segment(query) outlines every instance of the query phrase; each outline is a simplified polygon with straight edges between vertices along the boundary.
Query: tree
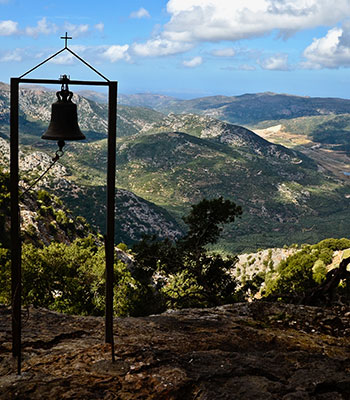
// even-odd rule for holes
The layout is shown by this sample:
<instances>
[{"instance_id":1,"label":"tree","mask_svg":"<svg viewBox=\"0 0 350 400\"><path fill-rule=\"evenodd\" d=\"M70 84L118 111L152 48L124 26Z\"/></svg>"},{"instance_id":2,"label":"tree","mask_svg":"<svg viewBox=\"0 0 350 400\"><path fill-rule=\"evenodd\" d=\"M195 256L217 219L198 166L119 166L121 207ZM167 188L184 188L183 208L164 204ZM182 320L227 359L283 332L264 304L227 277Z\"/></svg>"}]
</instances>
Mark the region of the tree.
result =
<instances>
[{"instance_id":1,"label":"tree","mask_svg":"<svg viewBox=\"0 0 350 400\"><path fill-rule=\"evenodd\" d=\"M221 197L210 200L204 199L197 204L192 206L192 209L189 215L182 218L189 228L186 236L178 243L183 246L188 250L191 249L192 253L197 253L199 254L204 251L205 246L209 244L215 244L218 240L225 224L229 223L234 221L236 217L242 215L242 208L229 200L225 200Z\"/></svg>"},{"instance_id":2,"label":"tree","mask_svg":"<svg viewBox=\"0 0 350 400\"><path fill-rule=\"evenodd\" d=\"M104 279L105 261L104 248L91 245L90 238L76 240L70 245L54 242L44 248L38 248L31 244L23 244L22 251L22 289L23 304L49 308L57 311L78 314L98 315L104 313L104 304L100 298L104 298ZM10 264L7 250L0 249L0 260L1 264L0 273L0 302L11 304L10 279Z\"/></svg>"},{"instance_id":3,"label":"tree","mask_svg":"<svg viewBox=\"0 0 350 400\"><path fill-rule=\"evenodd\" d=\"M187 235L173 243L168 240L159 240L155 237L147 237L133 247L136 265L134 275L148 287L152 287L152 278L157 270L164 278L156 288L152 288L153 292L162 293L164 302L167 306L179 308L193 306L212 306L234 302L236 282L229 272L237 261L237 257L229 256L225 258L217 254L210 254L207 249L207 245L217 243L224 225L234 221L236 217L242 215L242 209L234 203L221 197L216 199L209 200L205 199L193 206L189 215L183 218L188 227Z\"/></svg>"}]
</instances>

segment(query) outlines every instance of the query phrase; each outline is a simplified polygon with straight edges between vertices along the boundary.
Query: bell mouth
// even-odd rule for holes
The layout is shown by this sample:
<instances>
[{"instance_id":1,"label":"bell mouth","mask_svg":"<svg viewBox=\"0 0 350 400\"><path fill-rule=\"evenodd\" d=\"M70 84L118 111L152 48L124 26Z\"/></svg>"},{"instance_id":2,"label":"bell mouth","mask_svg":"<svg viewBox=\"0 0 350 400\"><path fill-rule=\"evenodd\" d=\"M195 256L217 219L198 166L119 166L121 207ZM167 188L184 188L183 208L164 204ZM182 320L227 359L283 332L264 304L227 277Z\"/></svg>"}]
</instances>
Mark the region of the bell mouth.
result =
<instances>
[{"instance_id":1,"label":"bell mouth","mask_svg":"<svg viewBox=\"0 0 350 400\"><path fill-rule=\"evenodd\" d=\"M86 139L86 137L82 132L79 136L75 134L73 135L65 135L65 134L57 136L58 135L51 135L47 133L45 133L40 137L43 139L47 140L60 141L60 140L64 141L68 140L73 141L78 140L82 140Z\"/></svg>"}]
</instances>

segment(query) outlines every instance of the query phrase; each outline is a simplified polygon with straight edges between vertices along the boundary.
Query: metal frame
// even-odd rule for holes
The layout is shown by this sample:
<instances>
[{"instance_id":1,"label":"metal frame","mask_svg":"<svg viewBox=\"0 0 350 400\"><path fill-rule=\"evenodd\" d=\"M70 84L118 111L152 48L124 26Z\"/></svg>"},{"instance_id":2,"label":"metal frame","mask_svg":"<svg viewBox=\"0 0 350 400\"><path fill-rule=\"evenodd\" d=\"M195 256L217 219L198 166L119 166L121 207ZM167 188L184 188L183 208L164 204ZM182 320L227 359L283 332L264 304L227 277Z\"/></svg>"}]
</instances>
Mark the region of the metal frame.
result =
<instances>
[{"instance_id":1,"label":"metal frame","mask_svg":"<svg viewBox=\"0 0 350 400\"><path fill-rule=\"evenodd\" d=\"M11 279L12 301L12 355L17 358L17 373L21 374L21 338L22 334L21 309L22 280L21 275L21 248L20 225L19 192L19 89L19 83L50 84L61 84L62 80L42 79L28 79L23 77L66 49L106 80L102 81L68 80L70 85L108 86L108 148L107 171L107 231L105 236L106 268L106 290L105 327L105 342L111 344L112 352L112 361L114 361L113 316L113 283L115 216L115 186L116 164L116 135L117 113L117 92L118 82L110 81L73 52L67 48L67 33L65 34L66 46L61 50L18 78L11 78L10 105L10 183L11 205Z\"/></svg>"}]
</instances>

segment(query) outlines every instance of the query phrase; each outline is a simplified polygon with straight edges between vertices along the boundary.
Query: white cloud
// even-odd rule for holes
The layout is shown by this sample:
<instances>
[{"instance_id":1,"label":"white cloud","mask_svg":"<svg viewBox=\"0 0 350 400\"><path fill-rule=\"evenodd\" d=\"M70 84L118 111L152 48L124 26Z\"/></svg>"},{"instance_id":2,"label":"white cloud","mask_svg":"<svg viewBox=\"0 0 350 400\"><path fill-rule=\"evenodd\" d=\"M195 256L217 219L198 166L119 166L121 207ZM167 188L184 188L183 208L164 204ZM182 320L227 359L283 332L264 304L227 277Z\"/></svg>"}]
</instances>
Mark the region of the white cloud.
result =
<instances>
[{"instance_id":1,"label":"white cloud","mask_svg":"<svg viewBox=\"0 0 350 400\"><path fill-rule=\"evenodd\" d=\"M97 23L99 24L95 24L94 27L95 29L101 32L104 30L104 24L102 23Z\"/></svg>"},{"instance_id":2,"label":"white cloud","mask_svg":"<svg viewBox=\"0 0 350 400\"><path fill-rule=\"evenodd\" d=\"M67 22L65 22L64 26L64 30L68 32L70 36L74 37L78 37L83 35L87 33L89 30L89 25L87 24L83 24L77 25Z\"/></svg>"},{"instance_id":3,"label":"white cloud","mask_svg":"<svg viewBox=\"0 0 350 400\"><path fill-rule=\"evenodd\" d=\"M37 22L36 26L28 26L23 29L18 29L18 22L10 20L6 20L0 21L0 36L21 35L25 35L30 36L36 38L40 35L56 34L59 30L63 30L68 32L70 36L77 37L88 33L89 29L89 24L83 24L77 25L67 22L63 26L59 27L54 23L48 21L46 17L44 17ZM94 25L94 29L102 32L104 29L104 23L99 23Z\"/></svg>"},{"instance_id":4,"label":"white cloud","mask_svg":"<svg viewBox=\"0 0 350 400\"><path fill-rule=\"evenodd\" d=\"M89 46L73 45L69 48L80 56L81 56L88 60L92 60L96 61L107 60L113 63L122 60L130 61L132 59L128 53L129 45L122 46L118 45L104 46L106 45L98 46ZM63 64L68 65L72 64L78 60L71 53L67 51L60 54L51 60L49 61L56 64Z\"/></svg>"},{"instance_id":5,"label":"white cloud","mask_svg":"<svg viewBox=\"0 0 350 400\"><path fill-rule=\"evenodd\" d=\"M8 36L13 35L18 33L18 23L14 21L10 20L2 20L4 21L0 21L0 36Z\"/></svg>"},{"instance_id":6,"label":"white cloud","mask_svg":"<svg viewBox=\"0 0 350 400\"><path fill-rule=\"evenodd\" d=\"M129 45L112 45L103 51L102 56L112 62L117 62L115 61L123 60L130 61L130 56L128 52L129 50Z\"/></svg>"},{"instance_id":7,"label":"white cloud","mask_svg":"<svg viewBox=\"0 0 350 400\"><path fill-rule=\"evenodd\" d=\"M138 19L145 18L150 18L150 14L149 13L145 8L141 7L139 10L135 11L130 14L130 18L134 18Z\"/></svg>"},{"instance_id":8,"label":"white cloud","mask_svg":"<svg viewBox=\"0 0 350 400\"><path fill-rule=\"evenodd\" d=\"M66 53L62 53L49 61L51 63L59 65L71 65L75 62L75 58L71 53L65 52Z\"/></svg>"},{"instance_id":9,"label":"white cloud","mask_svg":"<svg viewBox=\"0 0 350 400\"><path fill-rule=\"evenodd\" d=\"M275 55L262 60L259 64L260 64L263 69L270 70L275 70L284 71L289 70L288 61L288 55Z\"/></svg>"},{"instance_id":10,"label":"white cloud","mask_svg":"<svg viewBox=\"0 0 350 400\"><path fill-rule=\"evenodd\" d=\"M167 10L171 15L170 22L164 26L164 37L170 40L191 42L228 40L233 41L252 37L261 36L276 30L282 35L286 36L297 31L321 25L331 25L346 17L350 16L349 0L308 0L236 0L232 1L224 0L168 0Z\"/></svg>"},{"instance_id":11,"label":"white cloud","mask_svg":"<svg viewBox=\"0 0 350 400\"><path fill-rule=\"evenodd\" d=\"M38 35L40 34L44 34L46 35L57 32L58 28L54 23L49 23L45 17L38 21L36 26L34 27L27 27L25 30L25 34L29 36L36 37L40 36Z\"/></svg>"},{"instance_id":12,"label":"white cloud","mask_svg":"<svg viewBox=\"0 0 350 400\"><path fill-rule=\"evenodd\" d=\"M252 65L247 64L243 64L239 66L239 69L245 71L255 71L256 69L256 67Z\"/></svg>"},{"instance_id":13,"label":"white cloud","mask_svg":"<svg viewBox=\"0 0 350 400\"><path fill-rule=\"evenodd\" d=\"M276 33L280 36L287 37L298 31L324 25L335 25L345 18L350 17L350 7L349 0L303 0L168 0L167 9L171 19L153 37L144 43L133 43L132 48L136 56L163 56L184 52L204 42L236 41ZM230 57L234 56L234 48L229 50L219 49L213 52L213 56ZM280 59L280 68L284 68Z\"/></svg>"},{"instance_id":14,"label":"white cloud","mask_svg":"<svg viewBox=\"0 0 350 400\"><path fill-rule=\"evenodd\" d=\"M303 54L307 61L301 65L305 68L317 69L318 68L329 68L350 67L350 28L349 24L344 24L343 28L334 28L328 31L328 33L322 38L313 40L312 44L305 49Z\"/></svg>"},{"instance_id":15,"label":"white cloud","mask_svg":"<svg viewBox=\"0 0 350 400\"><path fill-rule=\"evenodd\" d=\"M190 60L183 61L183 65L187 67L193 68L198 66L202 64L203 62L203 61L202 57L198 56L196 57L195 57Z\"/></svg>"},{"instance_id":16,"label":"white cloud","mask_svg":"<svg viewBox=\"0 0 350 400\"><path fill-rule=\"evenodd\" d=\"M14 49L14 50L6 52L4 55L0 56L0 62L19 62L23 60L22 53L23 53L22 49Z\"/></svg>"},{"instance_id":17,"label":"white cloud","mask_svg":"<svg viewBox=\"0 0 350 400\"><path fill-rule=\"evenodd\" d=\"M159 37L150 40L145 43L133 43L132 50L135 55L145 57L150 57L165 56L177 54L185 52L192 48L193 46L192 44L188 44L165 39L159 36Z\"/></svg>"},{"instance_id":18,"label":"white cloud","mask_svg":"<svg viewBox=\"0 0 350 400\"><path fill-rule=\"evenodd\" d=\"M233 57L235 54L235 50L232 48L221 48L223 49L218 49L213 51L212 53L214 56L223 57Z\"/></svg>"}]
</instances>

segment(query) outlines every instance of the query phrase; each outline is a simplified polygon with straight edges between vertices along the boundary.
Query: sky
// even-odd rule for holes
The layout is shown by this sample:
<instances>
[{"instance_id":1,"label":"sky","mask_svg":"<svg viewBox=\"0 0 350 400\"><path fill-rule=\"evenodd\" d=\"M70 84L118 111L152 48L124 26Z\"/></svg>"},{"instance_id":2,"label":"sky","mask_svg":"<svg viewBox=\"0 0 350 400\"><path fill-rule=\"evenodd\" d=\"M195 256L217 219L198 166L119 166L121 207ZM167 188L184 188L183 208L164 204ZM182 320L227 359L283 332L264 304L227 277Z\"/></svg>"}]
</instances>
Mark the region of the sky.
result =
<instances>
[{"instance_id":1,"label":"sky","mask_svg":"<svg viewBox=\"0 0 350 400\"><path fill-rule=\"evenodd\" d=\"M191 98L216 95L236 96L247 93L270 92L294 94L292 95L350 98L350 0L130 0L126 1L56 0L0 0L0 81L9 83L11 77L20 76L64 47L64 41L60 37L66 33L73 38L68 41L68 47L108 78L119 82L119 92L124 94L143 93L152 93L184 98ZM71 79L96 80L100 78L66 50L27 76L31 78L56 79L66 73Z\"/></svg>"}]
</instances>

